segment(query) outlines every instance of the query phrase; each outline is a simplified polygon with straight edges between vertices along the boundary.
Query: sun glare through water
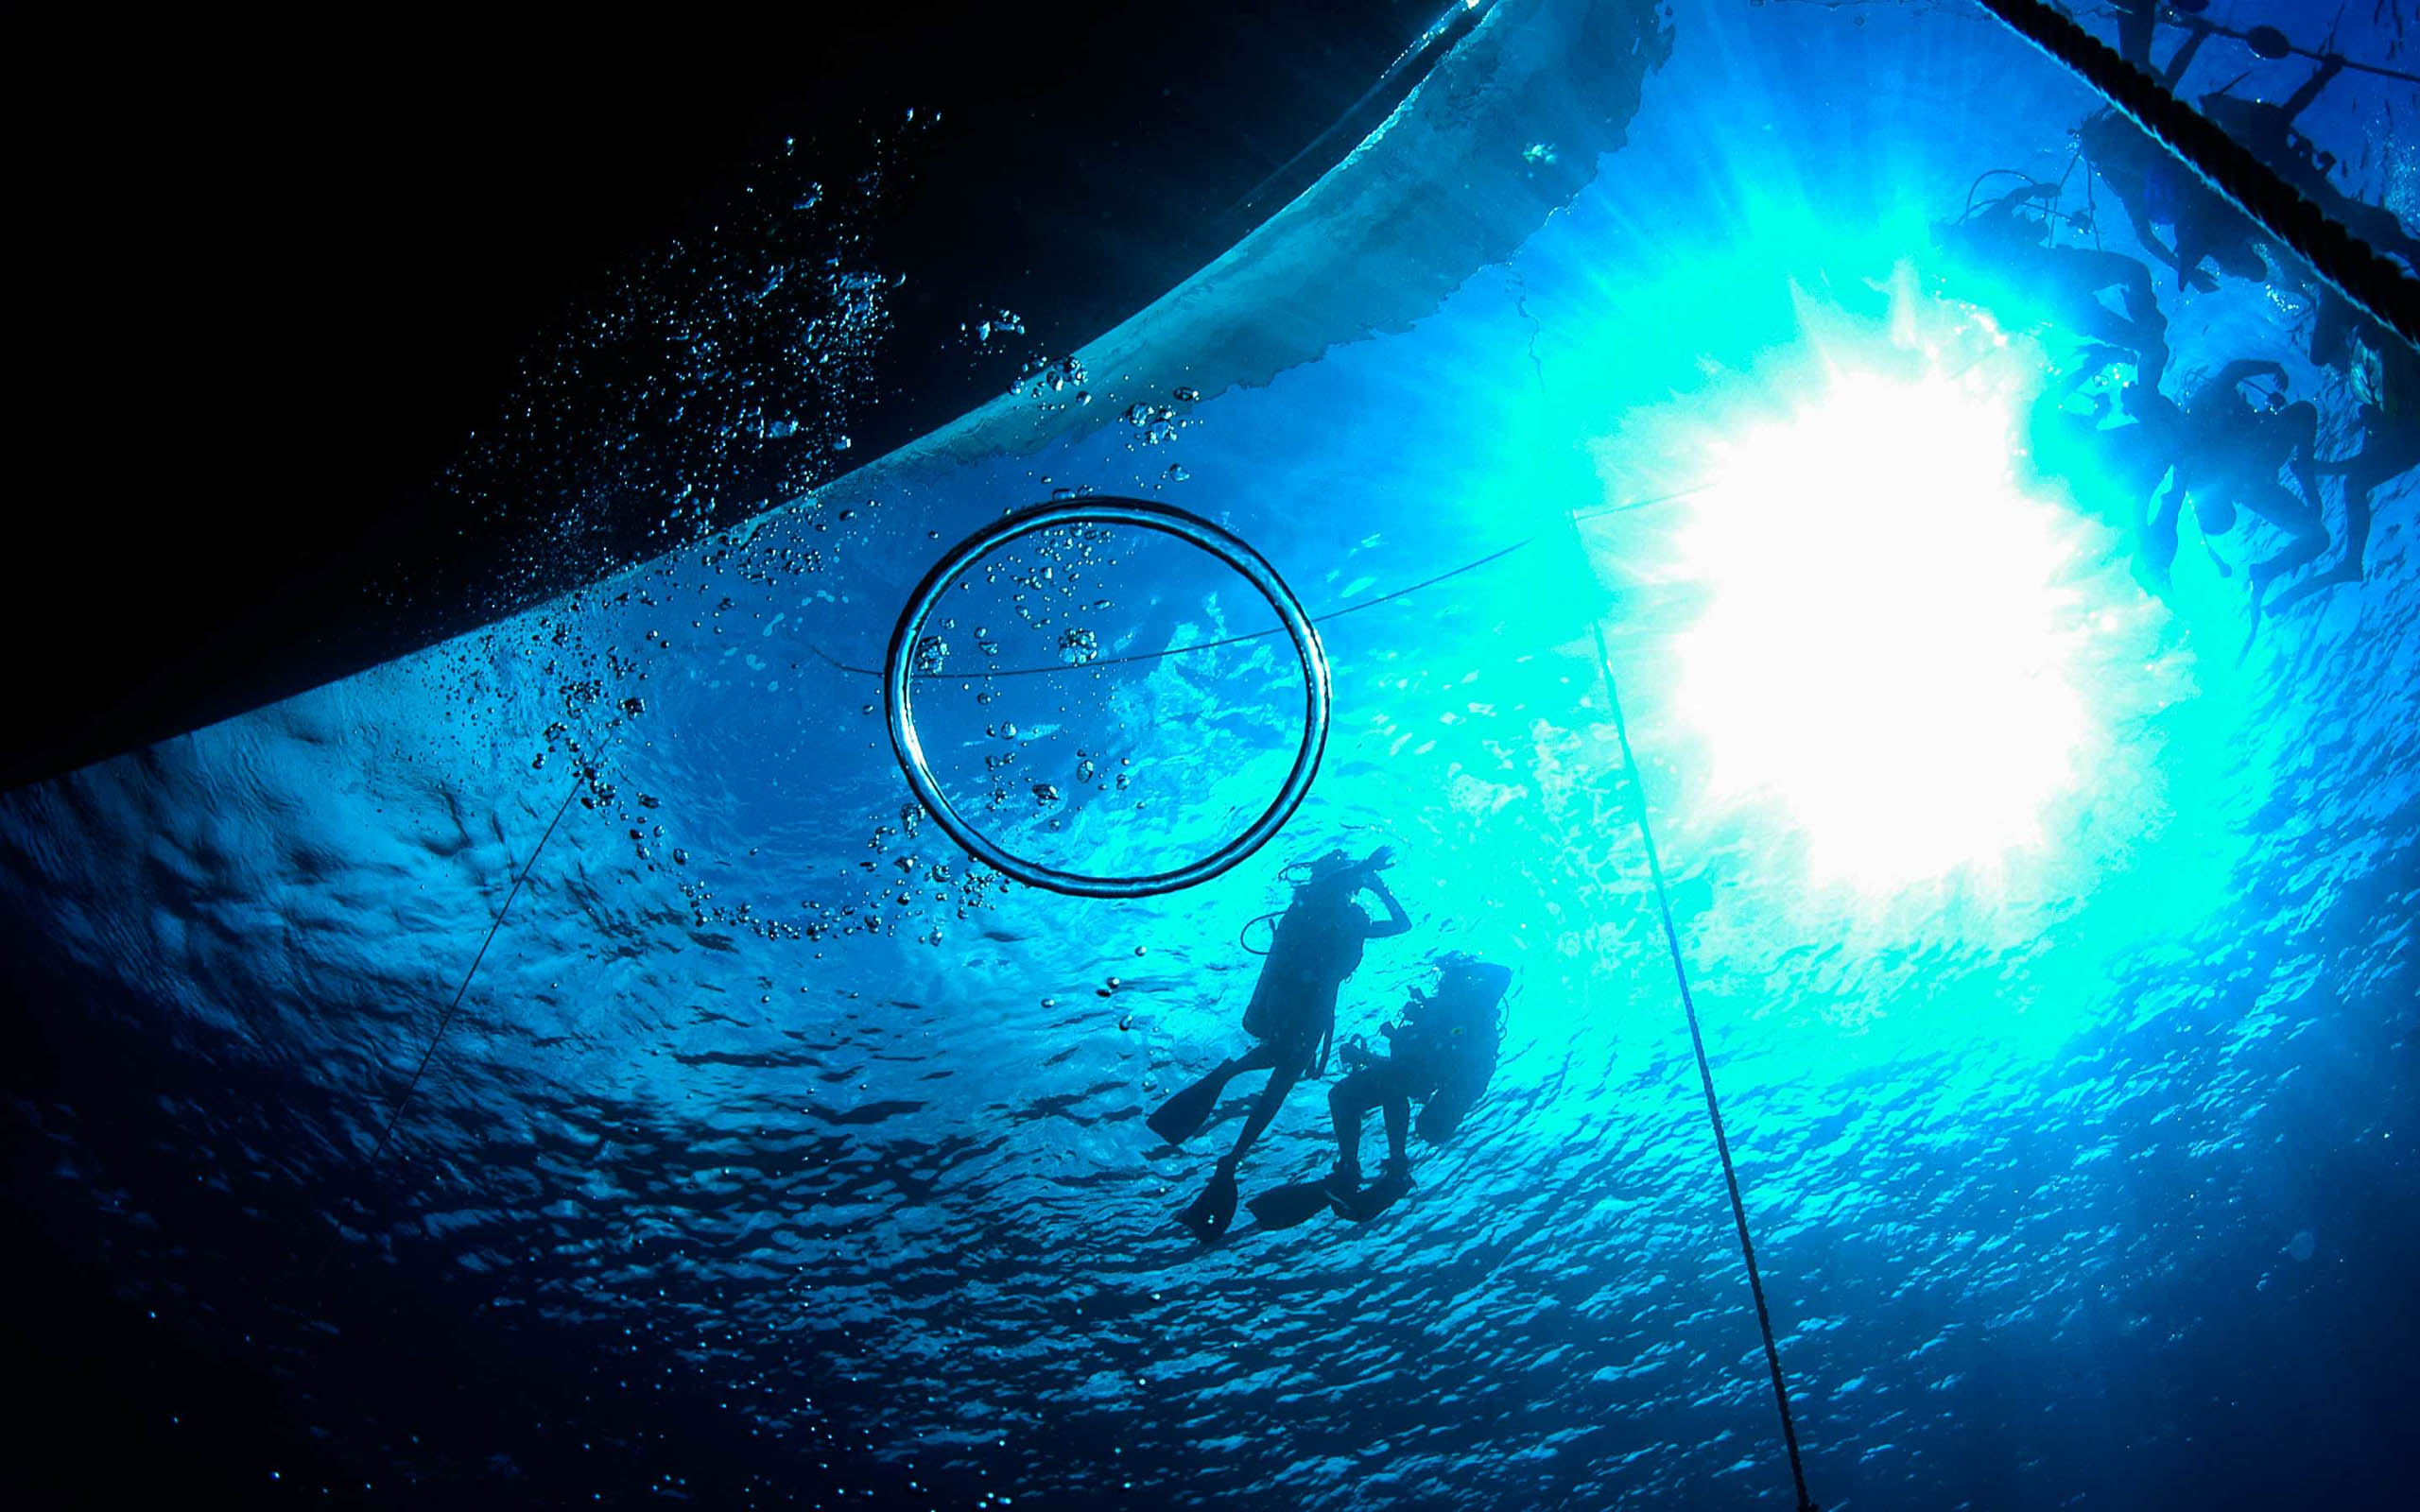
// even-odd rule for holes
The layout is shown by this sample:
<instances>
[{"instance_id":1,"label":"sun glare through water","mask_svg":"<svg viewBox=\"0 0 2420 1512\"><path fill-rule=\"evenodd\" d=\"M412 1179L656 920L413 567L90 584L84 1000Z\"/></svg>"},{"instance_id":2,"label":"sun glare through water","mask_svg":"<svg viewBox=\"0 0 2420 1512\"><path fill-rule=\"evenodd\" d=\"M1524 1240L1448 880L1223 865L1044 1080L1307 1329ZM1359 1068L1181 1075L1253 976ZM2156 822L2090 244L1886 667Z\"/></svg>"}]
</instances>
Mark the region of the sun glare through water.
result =
<instances>
[{"instance_id":1,"label":"sun glare through water","mask_svg":"<svg viewBox=\"0 0 2420 1512\"><path fill-rule=\"evenodd\" d=\"M1711 595L1703 613L1680 640L1682 712L1709 746L1717 795L1781 801L1806 835L1814 870L1879 891L1999 863L2014 849L2046 845L2045 816L2085 777L2078 759L2094 735L2078 663L2089 621L2074 581L2078 545L2071 516L2022 490L2012 469L2014 413L2006 395L1933 374L1912 379L1836 372L1819 401L1720 447L1713 482L1684 535L1683 551Z\"/></svg>"}]
</instances>

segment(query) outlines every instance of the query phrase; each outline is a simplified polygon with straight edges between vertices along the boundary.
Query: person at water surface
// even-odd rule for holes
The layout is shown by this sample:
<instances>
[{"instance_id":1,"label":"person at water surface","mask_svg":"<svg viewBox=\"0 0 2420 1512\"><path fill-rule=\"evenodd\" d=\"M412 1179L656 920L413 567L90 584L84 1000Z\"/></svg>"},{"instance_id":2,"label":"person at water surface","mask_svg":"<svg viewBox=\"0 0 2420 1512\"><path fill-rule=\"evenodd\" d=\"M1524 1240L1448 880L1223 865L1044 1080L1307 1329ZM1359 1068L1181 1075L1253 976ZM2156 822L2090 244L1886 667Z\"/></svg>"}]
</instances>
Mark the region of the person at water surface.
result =
<instances>
[{"instance_id":1,"label":"person at water surface","mask_svg":"<svg viewBox=\"0 0 2420 1512\"><path fill-rule=\"evenodd\" d=\"M1274 936L1242 1023L1258 1043L1170 1097L1146 1121L1153 1132L1171 1144L1181 1143L1207 1123L1226 1084L1237 1074L1265 1070L1270 1074L1231 1151L1220 1159L1205 1191L1178 1218L1205 1244L1225 1234L1237 1203L1236 1174L1241 1159L1266 1129L1294 1085L1306 1073L1322 1070L1333 1033L1338 991L1361 961L1366 941L1407 934L1412 922L1379 874L1393 863L1391 850L1383 847L1357 863L1339 850L1312 863L1289 905L1276 922ZM1374 922L1355 900L1363 890L1372 894L1387 911L1385 919Z\"/></svg>"}]
</instances>

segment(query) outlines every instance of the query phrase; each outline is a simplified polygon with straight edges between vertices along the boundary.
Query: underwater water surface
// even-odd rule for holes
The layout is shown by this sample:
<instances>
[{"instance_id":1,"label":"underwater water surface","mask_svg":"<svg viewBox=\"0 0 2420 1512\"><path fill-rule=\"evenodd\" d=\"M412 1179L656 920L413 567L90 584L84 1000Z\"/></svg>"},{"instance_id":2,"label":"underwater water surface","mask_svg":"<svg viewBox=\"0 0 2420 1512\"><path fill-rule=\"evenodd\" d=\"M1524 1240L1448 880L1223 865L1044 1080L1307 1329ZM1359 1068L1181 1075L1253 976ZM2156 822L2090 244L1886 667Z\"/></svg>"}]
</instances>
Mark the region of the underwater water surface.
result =
<instances>
[{"instance_id":1,"label":"underwater water surface","mask_svg":"<svg viewBox=\"0 0 2420 1512\"><path fill-rule=\"evenodd\" d=\"M1107 412L1032 451L942 437L725 536L437 649L0 799L0 882L32 1042L7 1114L26 1209L91 1263L96 1349L150 1352L146 1444L196 1434L254 1504L688 1501L821 1506L1598 1507L1791 1505L1772 1397L1634 807L1651 815L1816 1498L1826 1507L2388 1505L2414 1466L2414 839L2420 839L2420 616L2408 477L2380 490L2367 576L2255 624L2242 581L2264 527L2183 549L2164 593L2147 587L2100 480L2035 467L2027 426L2076 335L1951 282L1932 231L1991 168L2062 180L2093 96L1974 9L1708 3L1626 8L1641 100L1579 198L1425 315L1259 380L1133 392L1107 369L1010 402ZM1073 900L1006 882L960 855L910 801L884 729L877 666L907 592L947 546L1014 507L1092 492L1165 500L1249 540L1322 621L1335 715L1312 795L1271 846L1204 886L1142 901ZM919 717L943 792L1020 854L1093 872L1147 872L1206 852L1260 812L1295 749L1304 672L1248 585L1179 542L1086 526L987 558L936 614ZM1388 844L1413 933L1374 944L1341 999L1340 1034L1369 1034L1454 951L1512 968L1502 1059L1486 1098L1383 1218L1197 1242L1174 1223L1249 1100L1181 1151L1145 1130L1151 1107L1241 1047L1255 918L1285 903L1284 863ZM2347 450L2354 401L2303 355L2308 299L2238 280L2160 290L2177 371L2274 356ZM2350 78L2302 124L2409 221L2420 188L2409 87ZM1324 1085L1306 1085L1243 1165L1246 1192L1326 1168ZM2386 59L2401 33L2345 21L2336 45ZM1513 176L1561 150L1543 134L1502 164Z\"/></svg>"}]
</instances>

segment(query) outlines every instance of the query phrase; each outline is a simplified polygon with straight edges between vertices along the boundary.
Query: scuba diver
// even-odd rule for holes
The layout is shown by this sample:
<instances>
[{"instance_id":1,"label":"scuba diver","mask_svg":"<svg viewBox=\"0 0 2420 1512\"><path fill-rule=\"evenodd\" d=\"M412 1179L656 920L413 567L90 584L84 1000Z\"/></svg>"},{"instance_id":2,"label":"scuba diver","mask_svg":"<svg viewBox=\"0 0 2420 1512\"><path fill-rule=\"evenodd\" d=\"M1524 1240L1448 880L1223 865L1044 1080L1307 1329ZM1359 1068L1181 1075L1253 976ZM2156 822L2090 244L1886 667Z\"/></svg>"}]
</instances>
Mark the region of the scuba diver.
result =
<instances>
[{"instance_id":1,"label":"scuba diver","mask_svg":"<svg viewBox=\"0 0 2420 1512\"><path fill-rule=\"evenodd\" d=\"M1439 1144L1451 1136L1480 1098L1495 1068L1501 1039L1500 1005L1512 978L1506 967L1458 954L1443 957L1437 992L1432 996L1412 990L1399 1024L1384 1025L1391 1052L1381 1058L1355 1040L1339 1051L1351 1073L1331 1091L1329 1102L1340 1154L1333 1171L1318 1180L1279 1187L1254 1197L1249 1205L1261 1228L1288 1228L1329 1208L1358 1223L1372 1220L1409 1190L1407 1141L1412 1125L1411 1101L1422 1101L1417 1127L1425 1141ZM1379 1180L1363 1187L1358 1158L1361 1124L1372 1108L1382 1108L1390 1154Z\"/></svg>"},{"instance_id":2,"label":"scuba diver","mask_svg":"<svg viewBox=\"0 0 2420 1512\"><path fill-rule=\"evenodd\" d=\"M2211 190L2129 119L2106 110L2087 119L2077 130L2078 149L2120 203L2141 245L2176 272L2177 287L2209 292L2218 288L2218 277L2202 266L2207 261L2230 276L2256 282L2266 280L2270 267L2257 244L2258 227ZM2161 227L2169 229L2173 245L2160 235Z\"/></svg>"},{"instance_id":3,"label":"scuba diver","mask_svg":"<svg viewBox=\"0 0 2420 1512\"><path fill-rule=\"evenodd\" d=\"M2165 597L2178 540L2177 520L2185 490L2169 482L2191 437L2185 412L2166 395L2137 380L2116 386L2113 392L2086 393L2087 412L2073 408L2077 392L2104 375L2125 354L2111 347L2086 346L2081 364L2036 396L2029 424L2029 450L2036 474L2060 483L2082 510L2119 532L2135 546L2136 576L2146 588ZM2204 546L2221 576L2232 576L2232 569L2204 536ZM2124 422L2110 424L2113 409Z\"/></svg>"},{"instance_id":4,"label":"scuba diver","mask_svg":"<svg viewBox=\"0 0 2420 1512\"><path fill-rule=\"evenodd\" d=\"M2136 259L2099 249L2048 244L2042 226L2019 218L2018 212L2031 203L2055 201L2061 191L2055 183L2031 182L1934 228L1935 243L1974 266L1996 269L2022 292L2037 299L2050 319L2094 342L2116 346L2133 354L2142 380L2155 388L2169 357L2166 318L2159 308L2149 269ZM2101 302L2102 290L2116 290L2123 311Z\"/></svg>"},{"instance_id":5,"label":"scuba diver","mask_svg":"<svg viewBox=\"0 0 2420 1512\"><path fill-rule=\"evenodd\" d=\"M1383 847L1357 863L1337 850L1310 864L1308 876L1276 923L1272 943L1243 1020L1243 1028L1259 1042L1169 1098L1147 1119L1148 1127L1171 1145L1182 1143L1208 1121L1225 1086L1236 1075L1263 1069L1271 1073L1231 1152L1220 1158L1205 1191L1178 1218L1205 1244L1221 1237L1232 1222L1237 1200L1236 1171L1243 1155L1267 1128L1290 1090L1306 1072L1324 1072L1340 988L1361 961L1365 941L1409 933L1411 920L1378 874L1392 862L1392 850ZM1366 889L1386 908L1387 919L1374 923L1354 900Z\"/></svg>"},{"instance_id":6,"label":"scuba diver","mask_svg":"<svg viewBox=\"0 0 2420 1512\"><path fill-rule=\"evenodd\" d=\"M2139 541L2148 523L2148 506L2169 474L2180 442L2179 415L2171 402L2135 380L2118 387L2115 406L2131 423L2107 425L2114 405L2109 392L2087 394L2088 414L2069 407L2077 393L2107 372L2112 363L2126 359L2126 353L2109 346L2087 344L2079 363L2055 384L2046 385L2033 404L2029 423L2029 449L2038 473L2064 481L2087 512Z\"/></svg>"},{"instance_id":7,"label":"scuba diver","mask_svg":"<svg viewBox=\"0 0 2420 1512\"><path fill-rule=\"evenodd\" d=\"M2330 540L2320 519L2315 451L2318 411L2309 400L2288 404L2281 394L2288 378L2281 363L2241 358L2228 364L2198 388L2180 415L2186 443L2177 453L2174 486L2146 530L2146 564L2163 584L2175 549L2178 516L2189 498L2205 541L2233 530L2240 507L2286 531L2294 539L2276 555L2253 566L2247 574L2256 623L2268 588L2278 576L2317 558ZM2266 413L2256 411L2240 390L2242 383L2264 374L2278 386ZM2280 471L2290 472L2302 491L2300 497L2278 482Z\"/></svg>"},{"instance_id":8,"label":"scuba diver","mask_svg":"<svg viewBox=\"0 0 2420 1512\"><path fill-rule=\"evenodd\" d=\"M2135 488L2134 506L2138 577L2157 593L2166 593L2177 543L2177 519L2187 490L2173 472L2192 436L2186 412L2163 392L2137 382L2122 386L2118 394L2118 408L2132 422L2107 431L2107 444L2118 460L2113 469L2125 485ZM2204 546L2222 576L2232 573L2204 536ZM2168 488L2164 506L2160 501L2163 485Z\"/></svg>"},{"instance_id":9,"label":"scuba diver","mask_svg":"<svg viewBox=\"0 0 2420 1512\"><path fill-rule=\"evenodd\" d=\"M2272 608L2273 614L2334 585L2361 582L2372 519L2371 495L2378 487L2420 466L2420 354L2373 322L2354 318L2340 297L2331 297L2344 331L2331 344L2332 353L2346 372L2358 403L2363 445L2354 455L2317 464L2316 472L2340 475L2345 514L2344 553L2334 567L2303 579L2280 594ZM2330 318L2324 308L2322 325Z\"/></svg>"}]
</instances>

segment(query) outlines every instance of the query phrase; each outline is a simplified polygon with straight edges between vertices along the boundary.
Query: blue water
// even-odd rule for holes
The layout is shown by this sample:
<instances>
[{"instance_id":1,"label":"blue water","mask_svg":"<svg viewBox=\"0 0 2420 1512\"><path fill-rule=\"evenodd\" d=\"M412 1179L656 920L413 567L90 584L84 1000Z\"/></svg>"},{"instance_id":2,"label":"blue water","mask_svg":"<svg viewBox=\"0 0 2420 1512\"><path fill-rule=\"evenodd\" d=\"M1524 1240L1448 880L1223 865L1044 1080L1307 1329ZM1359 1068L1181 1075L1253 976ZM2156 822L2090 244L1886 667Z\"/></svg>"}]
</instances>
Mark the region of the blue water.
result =
<instances>
[{"instance_id":1,"label":"blue water","mask_svg":"<svg viewBox=\"0 0 2420 1512\"><path fill-rule=\"evenodd\" d=\"M1888 717L1925 741L1963 718L1959 671L1863 706L1856 657L1792 669L1811 711L1753 750L1709 691L1720 614L1750 614L1749 678L1832 616L1761 624L1729 558L1814 518L1809 558L1892 647L1949 636L2001 563L1917 554L1876 579L1816 548L1857 529L1855 491L1776 501L1706 484L1735 451L1871 374L2022 412L2071 340L1933 297L1928 234L1987 167L2061 177L2088 95L1980 14L1957 7L1683 4L1627 139L1576 203L1414 324L1189 402L1094 378L1098 405L1167 404L1024 454L944 448L878 465L755 530L285 704L0 799L0 873L31 1057L8 1110L20 1200L118 1309L95 1332L157 1377L127 1438L202 1454L252 1502L959 1506L1789 1506L1775 1408L1632 805L1652 814L1817 1500L1837 1507L2393 1505L2414 1467L2414 849L2420 831L2420 611L2408 477L2381 491L2368 576L2250 632L2239 566L2277 538L2187 539L2167 595L2147 593L2085 480L2019 477L2050 647L2011 687L2066 689L2075 725L2003 844L1943 850L2008 797L2031 719L1874 799L1860 730ZM868 675L909 587L946 545L1013 507L1072 490L1166 498L1249 539L1316 611L1348 608L1517 543L1501 560L1323 627L1337 710L1318 786L1274 845L1207 886L1145 902L1079 902L985 875L910 813ZM1110 873L1200 855L1259 811L1294 748L1301 677L1282 638L1011 680L974 670L1058 664L1070 627L1117 656L1267 629L1242 583L1177 545L1115 531L1043 543L956 596L925 726L945 792L1019 850ZM1447 949L1515 968L1502 1067L1459 1136L1414 1151L1415 1193L1382 1220L1196 1244L1171 1222L1236 1125L1169 1152L1141 1115L1241 1044L1246 920L1282 903L1281 862L1383 842L1416 932L1374 945L1343 997L1343 1033L1371 1033ZM2303 301L2240 283L2185 296L2162 282L2179 372L2273 355L2345 449L2350 397L2300 357ZM2411 90L2348 77L2304 121L2363 194L2420 212ZM1322 1170L1332 1147L1313 1084L1245 1163L1245 1191ZM395 1101L509 895L513 899L427 1072L373 1160ZM2342 23L2345 51L2393 61L2393 17ZM1604 671L1611 667L1638 761L1621 761ZM2251 64L2212 48L2203 89Z\"/></svg>"}]
</instances>

